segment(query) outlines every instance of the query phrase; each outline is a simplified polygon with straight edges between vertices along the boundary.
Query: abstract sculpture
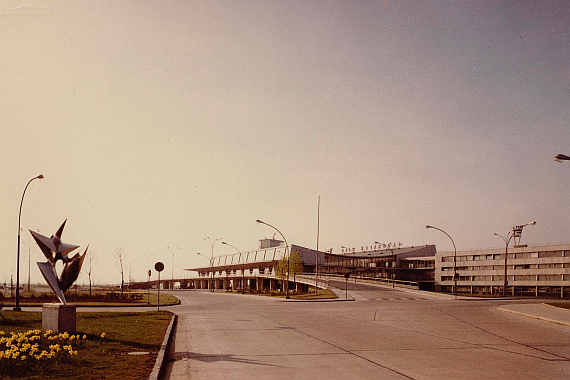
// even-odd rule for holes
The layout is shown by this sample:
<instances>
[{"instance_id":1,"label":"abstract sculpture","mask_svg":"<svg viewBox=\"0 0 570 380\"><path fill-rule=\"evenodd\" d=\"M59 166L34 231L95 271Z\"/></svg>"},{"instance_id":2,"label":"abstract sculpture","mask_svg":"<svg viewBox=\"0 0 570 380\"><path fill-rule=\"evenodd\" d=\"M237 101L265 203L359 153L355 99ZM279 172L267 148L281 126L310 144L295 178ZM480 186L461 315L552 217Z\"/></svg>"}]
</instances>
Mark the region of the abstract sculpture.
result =
<instances>
[{"instance_id":1,"label":"abstract sculpture","mask_svg":"<svg viewBox=\"0 0 570 380\"><path fill-rule=\"evenodd\" d=\"M44 254L48 260L47 262L38 262L39 269L50 287L54 292L62 304L67 305L64 293L77 279L83 263L88 247L83 254L77 254L69 259L68 254L80 246L63 243L61 237L66 221L66 219L56 233L49 238L31 230L30 232ZM65 265L61 274L58 278L55 266L58 260L62 260Z\"/></svg>"}]
</instances>

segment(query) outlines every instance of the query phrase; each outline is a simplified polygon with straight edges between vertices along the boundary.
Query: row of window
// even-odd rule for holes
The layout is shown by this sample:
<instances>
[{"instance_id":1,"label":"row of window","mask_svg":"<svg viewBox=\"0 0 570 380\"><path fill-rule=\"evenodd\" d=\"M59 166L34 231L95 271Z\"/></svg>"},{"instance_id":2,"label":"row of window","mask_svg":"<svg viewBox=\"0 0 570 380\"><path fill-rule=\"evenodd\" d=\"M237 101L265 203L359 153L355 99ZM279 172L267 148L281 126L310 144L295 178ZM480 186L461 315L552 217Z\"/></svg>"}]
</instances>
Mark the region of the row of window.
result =
<instances>
[{"instance_id":1,"label":"row of window","mask_svg":"<svg viewBox=\"0 0 570 380\"><path fill-rule=\"evenodd\" d=\"M561 281L570 280L570 275L552 274L547 275L513 275L507 276L508 281ZM459 276L458 281L504 281L504 275L483 275L481 276ZM453 276L441 276L441 281L453 281Z\"/></svg>"},{"instance_id":2,"label":"row of window","mask_svg":"<svg viewBox=\"0 0 570 380\"><path fill-rule=\"evenodd\" d=\"M570 251L566 250L559 250L557 251L547 251L531 252L509 253L507 258L510 259L543 258L562 257L570 257ZM466 255L456 256L456 261L470 261L493 260L504 260L506 254L502 253L502 254L497 253L495 254L471 255ZM441 262L454 262L454 256L445 256L441 258Z\"/></svg>"},{"instance_id":3,"label":"row of window","mask_svg":"<svg viewBox=\"0 0 570 380\"><path fill-rule=\"evenodd\" d=\"M217 271L217 274L221 277L225 275L227 276L232 275L237 275L239 271L240 275L241 273L241 268L240 270L224 271ZM259 268L259 274L263 275L264 274L271 274L273 270L273 267L270 267L266 268ZM202 277L207 277L211 276L211 273L205 272L201 272L198 274ZM252 269L245 269L245 274L247 274L252 275L254 270Z\"/></svg>"},{"instance_id":4,"label":"row of window","mask_svg":"<svg viewBox=\"0 0 570 380\"><path fill-rule=\"evenodd\" d=\"M507 269L542 269L565 268L570 268L570 263L548 263L544 264L521 264L507 265ZM483 265L479 266L456 266L456 271L473 270L504 270L504 265ZM441 271L453 271L454 267L453 266L441 267Z\"/></svg>"}]
</instances>

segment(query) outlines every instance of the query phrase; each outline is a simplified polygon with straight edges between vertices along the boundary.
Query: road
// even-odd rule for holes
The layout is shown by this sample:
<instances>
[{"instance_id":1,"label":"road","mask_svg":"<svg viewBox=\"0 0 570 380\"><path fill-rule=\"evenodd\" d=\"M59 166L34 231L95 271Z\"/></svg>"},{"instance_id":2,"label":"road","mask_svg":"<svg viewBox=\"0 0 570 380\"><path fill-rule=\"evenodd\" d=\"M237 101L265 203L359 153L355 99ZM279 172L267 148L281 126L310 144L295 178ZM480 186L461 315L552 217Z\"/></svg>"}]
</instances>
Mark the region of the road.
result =
<instances>
[{"instance_id":1,"label":"road","mask_svg":"<svg viewBox=\"0 0 570 380\"><path fill-rule=\"evenodd\" d=\"M314 302L288 302L264 297L196 291L176 292L183 304L168 308L179 315L172 352L163 379L421 379L570 379L570 327L555 324L511 314L496 309L501 303L521 301L489 300L467 300L433 297L422 292L408 292L350 283L348 293L358 301ZM338 286L344 296L344 280Z\"/></svg>"}]
</instances>

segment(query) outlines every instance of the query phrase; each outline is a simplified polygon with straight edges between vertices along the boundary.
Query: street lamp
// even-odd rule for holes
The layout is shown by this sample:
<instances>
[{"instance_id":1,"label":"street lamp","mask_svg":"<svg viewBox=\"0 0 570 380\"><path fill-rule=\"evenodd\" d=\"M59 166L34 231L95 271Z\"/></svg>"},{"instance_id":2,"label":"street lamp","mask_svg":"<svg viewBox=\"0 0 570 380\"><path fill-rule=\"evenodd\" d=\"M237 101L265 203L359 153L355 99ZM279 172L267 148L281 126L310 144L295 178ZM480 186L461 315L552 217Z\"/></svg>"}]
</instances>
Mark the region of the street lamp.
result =
<instances>
[{"instance_id":1,"label":"street lamp","mask_svg":"<svg viewBox=\"0 0 570 380\"><path fill-rule=\"evenodd\" d=\"M240 260L242 264L242 288L242 294L245 294L245 277L244 272L245 268L245 264L242 258L242 254L240 250L234 246L230 244L223 241L222 240L222 244L231 246L232 247L237 251L238 251Z\"/></svg>"},{"instance_id":2,"label":"street lamp","mask_svg":"<svg viewBox=\"0 0 570 380\"><path fill-rule=\"evenodd\" d=\"M570 157L566 155L562 154L559 154L555 156L555 161L560 162L560 163L567 160L570 160Z\"/></svg>"},{"instance_id":3,"label":"street lamp","mask_svg":"<svg viewBox=\"0 0 570 380\"><path fill-rule=\"evenodd\" d=\"M211 288L211 292L214 292L215 288L214 274L213 267L214 259L213 261L214 253L214 246L217 241L223 239L221 238L217 238L213 243L208 236L203 240L208 240L211 246L211 262L210 260L211 266L211 275L212 279Z\"/></svg>"},{"instance_id":4,"label":"street lamp","mask_svg":"<svg viewBox=\"0 0 570 380\"><path fill-rule=\"evenodd\" d=\"M15 311L21 311L19 304L19 276L20 270L19 272L20 264L20 243L21 237L20 233L21 219L21 214L24 197L27 188L32 181L36 179L42 179L45 177L41 174L36 177L32 178L27 184L22 195L21 202L19 210L18 231L17 254L17 275L16 292L16 296L15 307L12 309Z\"/></svg>"},{"instance_id":5,"label":"street lamp","mask_svg":"<svg viewBox=\"0 0 570 380\"><path fill-rule=\"evenodd\" d=\"M520 243L520 239L522 235L523 227L530 225L535 225L537 221L533 221L533 222L522 225L517 226L513 226L512 230L508 232L506 236L503 236L496 233L493 234L503 239L505 243L505 249L504 272L504 278L503 297L506 297L506 289L508 284L507 277L507 265L508 251L508 247L510 240L514 238L515 247ZM518 242L516 241L518 237Z\"/></svg>"},{"instance_id":6,"label":"street lamp","mask_svg":"<svg viewBox=\"0 0 570 380\"><path fill-rule=\"evenodd\" d=\"M209 261L211 270L213 269L212 267L212 263L210 259L205 255L203 254L198 252L197 255L199 255L205 258Z\"/></svg>"},{"instance_id":7,"label":"street lamp","mask_svg":"<svg viewBox=\"0 0 570 380\"><path fill-rule=\"evenodd\" d=\"M175 288L174 287L174 253L170 247L166 247L171 251L172 255L172 262L171 279L172 283L171 285L171 289ZM181 248L177 247L175 248L179 249Z\"/></svg>"},{"instance_id":8,"label":"street lamp","mask_svg":"<svg viewBox=\"0 0 570 380\"><path fill-rule=\"evenodd\" d=\"M457 297L457 278L458 278L456 262L457 262L456 247L454 242L450 235L441 229L433 226L427 225L426 225L425 229L435 229L442 232L449 237L452 242L454 249L454 274L453 279L454 277L454 283L453 292L455 297Z\"/></svg>"},{"instance_id":9,"label":"street lamp","mask_svg":"<svg viewBox=\"0 0 570 380\"><path fill-rule=\"evenodd\" d=\"M275 227L269 224L258 219L259 220L256 220L257 223L266 225L272 228L278 232L281 236L285 242L286 246L285 248L285 252L287 259L287 275L286 294L286 299L289 299L289 279L290 263L289 265L290 258L288 252L288 244L283 234Z\"/></svg>"}]
</instances>

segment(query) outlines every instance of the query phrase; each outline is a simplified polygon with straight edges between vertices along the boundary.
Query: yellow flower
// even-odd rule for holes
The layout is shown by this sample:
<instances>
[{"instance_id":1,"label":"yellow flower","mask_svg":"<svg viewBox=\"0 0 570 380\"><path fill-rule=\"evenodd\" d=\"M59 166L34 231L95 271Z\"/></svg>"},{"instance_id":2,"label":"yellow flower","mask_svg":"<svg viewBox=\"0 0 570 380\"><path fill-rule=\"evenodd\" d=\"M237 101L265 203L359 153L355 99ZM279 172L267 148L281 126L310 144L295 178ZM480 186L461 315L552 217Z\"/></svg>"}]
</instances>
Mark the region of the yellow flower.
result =
<instances>
[{"instance_id":1,"label":"yellow flower","mask_svg":"<svg viewBox=\"0 0 570 380\"><path fill-rule=\"evenodd\" d=\"M85 335L83 335L82 339L85 340L87 339L87 336Z\"/></svg>"},{"instance_id":2,"label":"yellow flower","mask_svg":"<svg viewBox=\"0 0 570 380\"><path fill-rule=\"evenodd\" d=\"M101 335L101 338L105 338L106 334L104 331Z\"/></svg>"}]
</instances>

